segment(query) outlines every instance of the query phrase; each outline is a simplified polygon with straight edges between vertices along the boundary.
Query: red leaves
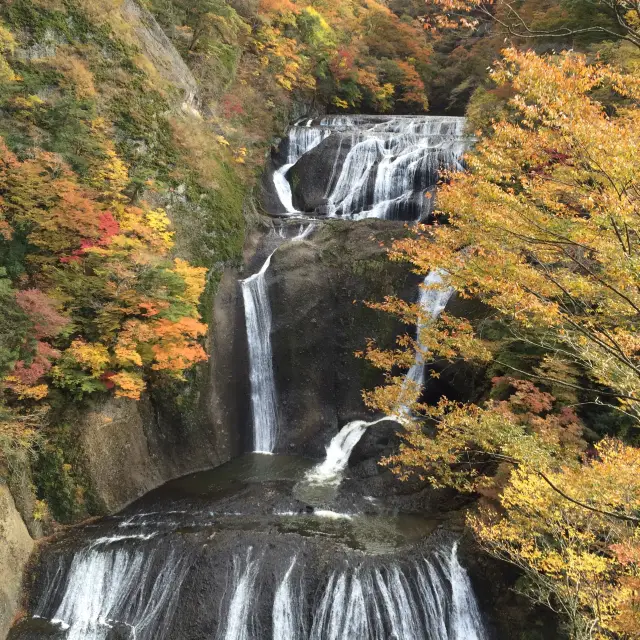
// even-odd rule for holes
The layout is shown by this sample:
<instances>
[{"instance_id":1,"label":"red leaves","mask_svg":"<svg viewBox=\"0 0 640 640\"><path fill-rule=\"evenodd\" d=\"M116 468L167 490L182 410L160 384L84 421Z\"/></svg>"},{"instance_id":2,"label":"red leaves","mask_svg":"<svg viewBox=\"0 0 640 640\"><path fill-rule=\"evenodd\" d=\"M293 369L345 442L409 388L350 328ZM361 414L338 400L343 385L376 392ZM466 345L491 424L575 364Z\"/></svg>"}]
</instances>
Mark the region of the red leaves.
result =
<instances>
[{"instance_id":1,"label":"red leaves","mask_svg":"<svg viewBox=\"0 0 640 640\"><path fill-rule=\"evenodd\" d=\"M10 375L16 378L19 383L29 387L33 386L40 381L43 377L52 367L51 359L57 358L60 354L49 345L43 342L38 342L36 348L36 354L30 364L27 364L23 361L18 361L15 365L13 370Z\"/></svg>"},{"instance_id":2,"label":"red leaves","mask_svg":"<svg viewBox=\"0 0 640 640\"><path fill-rule=\"evenodd\" d=\"M532 382L528 380L523 380L507 376L493 378L492 382L495 387L501 384L507 384L516 392L510 396L508 402L515 407L536 414L552 411L555 398L550 394L542 391Z\"/></svg>"},{"instance_id":3,"label":"red leaves","mask_svg":"<svg viewBox=\"0 0 640 640\"><path fill-rule=\"evenodd\" d=\"M98 243L100 246L104 246L108 245L112 237L120 233L120 225L109 210L99 215L98 224L101 234Z\"/></svg>"},{"instance_id":4,"label":"red leaves","mask_svg":"<svg viewBox=\"0 0 640 640\"><path fill-rule=\"evenodd\" d=\"M36 288L16 292L16 302L34 324L35 336L37 339L57 336L68 323L68 319L57 311L55 302L44 293Z\"/></svg>"}]
</instances>

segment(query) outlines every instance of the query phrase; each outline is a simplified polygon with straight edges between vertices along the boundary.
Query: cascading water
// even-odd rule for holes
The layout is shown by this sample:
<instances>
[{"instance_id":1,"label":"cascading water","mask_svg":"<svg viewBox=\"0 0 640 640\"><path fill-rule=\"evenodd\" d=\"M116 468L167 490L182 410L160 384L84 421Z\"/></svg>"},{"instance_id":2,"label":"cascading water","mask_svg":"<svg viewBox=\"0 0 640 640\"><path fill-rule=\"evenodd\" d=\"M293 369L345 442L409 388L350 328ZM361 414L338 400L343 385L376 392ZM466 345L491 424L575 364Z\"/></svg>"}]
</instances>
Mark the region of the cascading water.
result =
<instances>
[{"instance_id":1,"label":"cascading water","mask_svg":"<svg viewBox=\"0 0 640 640\"><path fill-rule=\"evenodd\" d=\"M351 453L368 428L384 420L398 420L407 410L401 406L393 415L387 416L371 422L357 420L346 424L331 441L327 449L327 454L324 461L312 469L306 476L306 482L313 484L328 485L338 485L347 466ZM454 291L451 287L444 288L440 286L443 282L443 272L435 270L427 275L420 291L418 303L422 313L426 319L420 322L417 328L417 341L422 350L424 346L421 341L421 333L428 323L437 319L444 310ZM405 380L420 386L424 385L424 358L421 352L417 352L416 361L406 374Z\"/></svg>"},{"instance_id":2,"label":"cascading water","mask_svg":"<svg viewBox=\"0 0 640 640\"><path fill-rule=\"evenodd\" d=\"M428 521L414 518L410 530L385 508L380 514L359 513L349 516L328 511L307 512L290 493L292 479L303 480L305 468L301 461L254 455L251 459L180 480L152 494L121 515L88 525L70 540L62 539L41 555L32 582L40 595L30 616L13 631L10 640L200 640L389 640L487 640L487 635L468 576L459 563L456 544L447 533L426 546L422 542L433 528Z\"/></svg>"},{"instance_id":3,"label":"cascading water","mask_svg":"<svg viewBox=\"0 0 640 640\"><path fill-rule=\"evenodd\" d=\"M175 613L181 586L189 568L187 556L171 551L160 558L158 553L144 554L134 547L115 546L119 537L97 540L74 556L69 567L61 559L36 610L35 617L49 619L58 627L65 630L65 640L109 640L117 628L121 634L129 633L137 640L170 640L167 631L167 623ZM64 591L61 600L56 600L60 591Z\"/></svg>"},{"instance_id":4,"label":"cascading water","mask_svg":"<svg viewBox=\"0 0 640 640\"><path fill-rule=\"evenodd\" d=\"M265 276L272 258L271 253L258 273L241 282L244 304L250 367L251 400L253 423L253 446L255 452L272 453L275 447L277 432L277 402L272 362L271 333L272 319Z\"/></svg>"},{"instance_id":5,"label":"cascading water","mask_svg":"<svg viewBox=\"0 0 640 640\"><path fill-rule=\"evenodd\" d=\"M329 485L339 484L343 473L347 466L351 453L369 427L389 418L385 417L371 422L360 420L347 423L331 441L328 447L325 460L310 471L306 477L306 482Z\"/></svg>"},{"instance_id":6,"label":"cascading water","mask_svg":"<svg viewBox=\"0 0 640 640\"><path fill-rule=\"evenodd\" d=\"M357 567L334 573L330 579L319 607L314 616L310 640L344 640L354 638L421 640L483 640L486 636L474 597L468 588L468 577L457 561L456 545L450 551L435 554L432 558L419 560L406 567L398 566ZM455 594L459 591L463 601L457 601Z\"/></svg>"},{"instance_id":7,"label":"cascading water","mask_svg":"<svg viewBox=\"0 0 640 640\"><path fill-rule=\"evenodd\" d=\"M293 204L291 188L286 176L288 172L302 156L310 151L321 143L332 132L329 130L310 126L311 120L306 126L302 126L296 125L289 130L288 136L287 159L284 165L273 172L273 180L277 195L286 213L292 214L298 213Z\"/></svg>"},{"instance_id":8,"label":"cascading water","mask_svg":"<svg viewBox=\"0 0 640 640\"><path fill-rule=\"evenodd\" d=\"M273 366L273 358L271 340L272 318L266 279L266 275L275 249L268 257L259 272L241 282L249 353L252 415L253 421L253 448L254 452L271 453L275 450L278 429L277 406L277 399ZM302 226L291 242L298 242L308 238L315 228L315 224Z\"/></svg>"},{"instance_id":9,"label":"cascading water","mask_svg":"<svg viewBox=\"0 0 640 640\"><path fill-rule=\"evenodd\" d=\"M384 491L371 495L367 477L343 477L353 449L367 429L389 416L370 422L359 420L347 424L329 444L325 461L316 465L301 456L247 455L213 470L179 479L151 493L119 514L68 532L42 550L33 569L28 614L12 629L10 640L356 640L488 640L469 577L459 562L457 544L419 507L403 511L397 495L390 501ZM287 161L274 178L285 211L294 214L293 198L286 174L295 163L334 135L339 135L336 160L328 170L324 213L332 216L418 219L425 213L423 191L432 188L441 169L458 168L464 144L460 118L331 117L298 125L289 133ZM267 278L276 247L308 238L316 225L301 226L294 237L282 226L267 239L272 251L257 273L241 282L249 353L254 451L270 453L288 444L278 441L278 411L271 340L272 317ZM441 313L451 293L431 288L443 281L436 271L427 277L419 302L427 321ZM419 361L406 378L423 383L423 364ZM318 502L300 489L305 485L322 493Z\"/></svg>"},{"instance_id":10,"label":"cascading water","mask_svg":"<svg viewBox=\"0 0 640 640\"><path fill-rule=\"evenodd\" d=\"M420 349L416 355L416 362L410 369L407 374L406 379L418 385L424 385L424 357L422 353L424 346L421 339L422 332L427 325L437 319L444 310L448 302L454 293L454 289L450 287L444 288L442 286L444 273L439 270L433 270L426 277L423 283L419 296L418 304L425 319L418 324L416 335L418 344Z\"/></svg>"},{"instance_id":11,"label":"cascading water","mask_svg":"<svg viewBox=\"0 0 640 640\"><path fill-rule=\"evenodd\" d=\"M329 138L338 138L335 145L326 148L328 152L335 147L335 160L328 180L322 212L328 216L358 219L368 218L417 220L430 215L433 199L424 194L434 188L442 172L462 170L462 157L469 144L469 138L465 136L465 119L456 117L412 117L392 116L386 117L339 116L324 118L310 126L293 126L289 132L288 155L286 163L274 172L274 179L280 199L288 212L295 212L291 187L286 176L298 161Z\"/></svg>"},{"instance_id":12,"label":"cascading water","mask_svg":"<svg viewBox=\"0 0 640 640\"><path fill-rule=\"evenodd\" d=\"M309 591L306 583L309 578L295 555L283 563L284 573L276 577L273 600L261 587L261 581L267 577L265 556L255 556L251 548L244 557L234 556L229 589L230 598L224 617L226 624L220 637L226 640L272 639L277 640L421 640L485 640L487 636L468 577L457 558L456 543L426 557L400 563L393 561L353 561L319 579L317 592ZM260 614L261 608L272 612L272 625L265 623Z\"/></svg>"}]
</instances>

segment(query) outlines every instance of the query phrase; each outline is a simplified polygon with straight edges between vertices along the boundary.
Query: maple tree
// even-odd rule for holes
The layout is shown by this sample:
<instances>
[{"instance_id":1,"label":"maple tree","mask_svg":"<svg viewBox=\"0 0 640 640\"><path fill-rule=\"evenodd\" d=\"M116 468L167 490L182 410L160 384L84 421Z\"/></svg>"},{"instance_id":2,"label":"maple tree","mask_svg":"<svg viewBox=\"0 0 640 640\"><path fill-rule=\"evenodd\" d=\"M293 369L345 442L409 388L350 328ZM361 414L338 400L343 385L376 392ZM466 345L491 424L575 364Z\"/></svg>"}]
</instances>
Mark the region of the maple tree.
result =
<instances>
[{"instance_id":1,"label":"maple tree","mask_svg":"<svg viewBox=\"0 0 640 640\"><path fill-rule=\"evenodd\" d=\"M640 569L638 549L640 530L637 522L608 517L603 511L634 517L640 511L640 449L606 439L597 445L594 458L584 464L551 472L548 479L554 486L559 486L577 500L585 501L601 511L588 510L564 498L540 475L524 468L515 469L500 496L497 507L485 507L469 521L485 548L501 559L517 566L526 577L519 587L525 595L561 614L566 621L570 637L582 640L613 637L640 638L640 593L637 588Z\"/></svg>"},{"instance_id":2,"label":"maple tree","mask_svg":"<svg viewBox=\"0 0 640 640\"><path fill-rule=\"evenodd\" d=\"M446 314L433 323L417 305L391 299L373 305L421 327L419 340L403 335L394 351L381 350L370 342L366 356L387 374L387 385L364 394L370 407L397 415L404 424L401 452L385 461L403 478L415 473L436 483L476 492L497 503L469 520L482 546L495 555L519 566L526 576L526 595L563 613L573 638L637 637L638 619L636 548L640 522L638 503L638 448L610 439L589 450L575 405L606 407L632 426L640 423L638 318L640 282L638 275L638 146L640 142L640 86L636 76L606 65L588 64L584 56L568 53L549 58L508 48L491 73L498 87L508 85L513 94L505 110L467 156L468 172L449 176L438 195L439 220L394 243L390 258L409 261L420 275L437 268L443 280L431 288L453 288L460 297L480 300L488 311L481 324ZM420 403L421 388L407 383L397 370L413 363L417 351L423 359L463 360L494 365L508 373L493 380L492 398L480 404L459 403L443 398L435 407ZM518 343L536 354L532 365L504 359L504 349ZM595 98L597 90L618 100L605 106Z\"/></svg>"},{"instance_id":3,"label":"maple tree","mask_svg":"<svg viewBox=\"0 0 640 640\"><path fill-rule=\"evenodd\" d=\"M173 244L169 221L163 210L149 208L144 202L134 207L122 193L128 182L127 168L113 150L107 147L105 161L89 175L90 186L81 184L72 170L56 154L37 152L33 158L20 161L0 139L0 212L4 230L0 246L0 253L13 275L13 289L4 291L31 330L6 356L3 381L4 401L16 408L10 420L4 420L7 431L21 417L42 411L32 403L45 402L51 385L68 390L76 396L113 389L116 396L138 399L146 386L145 379L153 371L181 379L184 371L207 357L199 341L206 331L197 309L204 286L206 269L192 267L186 260L168 257ZM15 254L23 256L21 262L10 261Z\"/></svg>"}]
</instances>

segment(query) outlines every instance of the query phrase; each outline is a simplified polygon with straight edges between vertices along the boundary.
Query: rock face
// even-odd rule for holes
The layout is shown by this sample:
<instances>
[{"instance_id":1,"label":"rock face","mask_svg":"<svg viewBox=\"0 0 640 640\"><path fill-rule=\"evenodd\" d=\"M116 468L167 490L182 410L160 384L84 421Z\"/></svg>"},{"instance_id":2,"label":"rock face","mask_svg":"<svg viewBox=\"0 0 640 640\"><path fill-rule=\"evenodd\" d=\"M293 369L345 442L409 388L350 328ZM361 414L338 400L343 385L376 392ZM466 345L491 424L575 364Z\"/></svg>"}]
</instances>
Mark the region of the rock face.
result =
<instances>
[{"instance_id":1,"label":"rock face","mask_svg":"<svg viewBox=\"0 0 640 640\"><path fill-rule=\"evenodd\" d=\"M89 481L102 513L113 513L154 488L176 477L222 464L243 451L244 425L248 419L246 409L249 390L244 376L239 374L246 369L246 350L243 333L234 329L242 319L237 292L237 273L231 271L223 275L214 305L210 346L211 362L201 370L193 386L197 391L196 397L188 398L189 406L164 398L161 390L157 390L150 399L139 402L122 399L110 399L84 415L78 430L81 448Z\"/></svg>"},{"instance_id":2,"label":"rock face","mask_svg":"<svg viewBox=\"0 0 640 640\"><path fill-rule=\"evenodd\" d=\"M283 244L274 255L268 275L269 293L273 319L272 343L280 425L277 450L302 452L321 457L331 437L347 422L368 415L361 398L362 389L381 382L378 373L354 354L365 347L367 337L374 337L383 344L390 345L403 328L388 315L368 309L363 302L380 300L386 295L399 295L407 299L415 298L418 284L404 265L390 262L380 244L404 233L403 225L373 220L361 223L334 221L323 223L308 241Z\"/></svg>"},{"instance_id":3,"label":"rock face","mask_svg":"<svg viewBox=\"0 0 640 640\"><path fill-rule=\"evenodd\" d=\"M22 575L30 554L33 548L33 542L22 519L17 510L10 492L6 485L0 483L0 628L0 638L5 638L20 602L22 590Z\"/></svg>"},{"instance_id":4,"label":"rock face","mask_svg":"<svg viewBox=\"0 0 640 640\"><path fill-rule=\"evenodd\" d=\"M405 328L388 315L366 308L364 301L380 300L386 295L398 294L408 299L415 299L419 279L409 273L405 265L390 262L379 242L387 243L405 232L403 225L373 220L358 223L336 220L321 223L306 241L290 242L272 231L258 243L256 235L249 238L245 264L245 278L259 271L268 255L275 250L266 278L273 323L271 337L277 398L279 431L276 452L300 452L317 457L323 457L325 446L345 423L369 415L361 399L361 389L380 383L379 374L353 353L365 347L367 337L374 337L389 346ZM223 280L216 299L212 337L211 397L208 410L211 429L232 442L228 450L238 446L250 451L252 431L248 354L244 310L239 283L230 275ZM299 229L294 222L294 230L285 232L289 238Z\"/></svg>"},{"instance_id":5,"label":"rock face","mask_svg":"<svg viewBox=\"0 0 640 640\"><path fill-rule=\"evenodd\" d=\"M352 146L352 136L345 133L333 133L318 146L303 156L290 171L289 178L293 186L293 193L294 203L301 211L312 212L326 204L332 184L338 177L333 167L341 167Z\"/></svg>"},{"instance_id":6,"label":"rock face","mask_svg":"<svg viewBox=\"0 0 640 640\"><path fill-rule=\"evenodd\" d=\"M152 63L154 67L167 82L180 88L183 92L182 100L185 108L195 109L197 105L198 84L191 71L160 26L149 11L133 0L125 0L120 7L122 18L129 24L135 35L137 44L142 50Z\"/></svg>"}]
</instances>

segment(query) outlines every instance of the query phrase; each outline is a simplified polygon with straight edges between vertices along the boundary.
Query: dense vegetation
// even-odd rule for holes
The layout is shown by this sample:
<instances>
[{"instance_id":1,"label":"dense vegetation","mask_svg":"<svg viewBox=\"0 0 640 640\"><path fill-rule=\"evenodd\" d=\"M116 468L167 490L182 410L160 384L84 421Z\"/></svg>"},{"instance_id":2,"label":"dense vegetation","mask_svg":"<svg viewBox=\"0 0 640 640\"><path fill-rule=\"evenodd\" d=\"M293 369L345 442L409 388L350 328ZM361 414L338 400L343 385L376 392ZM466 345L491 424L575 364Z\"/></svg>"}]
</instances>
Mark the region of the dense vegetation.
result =
<instances>
[{"instance_id":1,"label":"dense vegetation","mask_svg":"<svg viewBox=\"0 0 640 640\"><path fill-rule=\"evenodd\" d=\"M447 313L422 331L420 343L405 335L393 353L369 345L368 358L387 373L389 384L365 395L370 406L388 412L399 406L413 405L417 417L406 417L401 452L386 461L402 479L415 474L478 496L480 505L467 519L480 544L493 555L518 567L523 574L517 588L528 598L561 614L568 635L573 638L640 638L640 345L638 338L640 277L638 256L640 107L637 40L640 21L636 5L627 2L537 3L510 4L446 1L434 7L434 23L445 29L478 29L483 18L495 21L495 31L514 38L472 100L469 110L479 138L467 159L468 173L449 176L439 195L437 223L417 229L411 238L394 243L391 259L410 261L418 274L440 269L446 287L481 304L476 319L463 319ZM492 384L469 403L443 399L434 407L419 403L420 389L405 382L396 367L410 365L416 349L426 356L485 367ZM410 323L427 323L418 307L391 299L376 305ZM584 54L565 50L579 37ZM555 50L544 54L547 40L558 36ZM585 6L592 11L588 24L582 21ZM521 43L529 35L538 52Z\"/></svg>"}]
</instances>

